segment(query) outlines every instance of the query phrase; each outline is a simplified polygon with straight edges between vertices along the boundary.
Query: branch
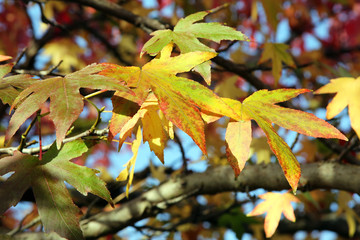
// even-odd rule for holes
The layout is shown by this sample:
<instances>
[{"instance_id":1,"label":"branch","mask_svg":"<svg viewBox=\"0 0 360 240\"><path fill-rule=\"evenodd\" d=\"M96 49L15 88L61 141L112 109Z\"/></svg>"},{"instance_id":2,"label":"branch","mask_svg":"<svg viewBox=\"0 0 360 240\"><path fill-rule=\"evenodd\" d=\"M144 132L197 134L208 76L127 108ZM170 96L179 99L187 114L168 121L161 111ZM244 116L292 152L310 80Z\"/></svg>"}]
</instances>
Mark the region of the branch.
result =
<instances>
[{"instance_id":1,"label":"branch","mask_svg":"<svg viewBox=\"0 0 360 240\"><path fill-rule=\"evenodd\" d=\"M235 181L233 170L228 166L221 166L210 169L203 173L194 173L181 178L179 177L170 179L159 186L146 192L134 199L109 212L103 212L81 221L81 225L84 235L87 239L94 239L108 234L112 234L134 224L138 221L155 215L172 205L177 203L191 196L206 194L214 194L222 192L235 191L244 192L262 188L269 191L289 189L290 188L278 163L272 163L265 165L247 165L239 176ZM348 191L356 193L360 193L360 185L353 182L360 182L360 167L351 165L345 165L337 163L322 162L302 165L302 176L300 180L299 187L299 191L308 191L316 189L336 189ZM28 235L35 234L38 236L38 233L23 233Z\"/></svg>"},{"instance_id":2,"label":"branch","mask_svg":"<svg viewBox=\"0 0 360 240\"><path fill-rule=\"evenodd\" d=\"M110 1L98 0L61 0L64 2L71 2L92 7L98 10L103 12L108 15L124 20L140 28L146 32L150 33L155 30L165 29L170 27L170 26L163 24L157 20L139 16L123 8L119 5Z\"/></svg>"},{"instance_id":3,"label":"branch","mask_svg":"<svg viewBox=\"0 0 360 240\"><path fill-rule=\"evenodd\" d=\"M289 189L290 187L285 178L281 168L277 163L265 165L247 165L240 175L235 181L233 170L228 166L223 166L210 169L203 173L196 173L180 178L174 178L169 180L161 185L146 192L137 198L112 211L100 213L80 223L86 237L90 239L108 234L115 233L128 226L142 219L155 215L169 206L178 202L192 195L213 194L230 191L238 191L243 192L260 188L265 189L269 191ZM306 191L317 189L339 189L356 193L360 193L360 185L352 183L360 181L360 177L358 174L360 167L349 165L343 165L336 163L323 163L317 163L302 165L302 175L299 185L299 190Z\"/></svg>"},{"instance_id":4,"label":"branch","mask_svg":"<svg viewBox=\"0 0 360 240\"><path fill-rule=\"evenodd\" d=\"M70 142L78 139L90 136L104 136L108 134L108 130L106 127L105 129L97 130L92 131L90 130L85 131L75 136L64 139L63 142L64 143ZM17 150L17 147L11 147L7 148L0 148L0 155L3 154L13 155L14 151ZM36 147L34 148L23 149L22 151L23 153L32 155L35 154L39 153L40 149L40 147ZM48 150L51 146L53 144L48 144L50 145L43 146L42 149L44 151Z\"/></svg>"}]
</instances>

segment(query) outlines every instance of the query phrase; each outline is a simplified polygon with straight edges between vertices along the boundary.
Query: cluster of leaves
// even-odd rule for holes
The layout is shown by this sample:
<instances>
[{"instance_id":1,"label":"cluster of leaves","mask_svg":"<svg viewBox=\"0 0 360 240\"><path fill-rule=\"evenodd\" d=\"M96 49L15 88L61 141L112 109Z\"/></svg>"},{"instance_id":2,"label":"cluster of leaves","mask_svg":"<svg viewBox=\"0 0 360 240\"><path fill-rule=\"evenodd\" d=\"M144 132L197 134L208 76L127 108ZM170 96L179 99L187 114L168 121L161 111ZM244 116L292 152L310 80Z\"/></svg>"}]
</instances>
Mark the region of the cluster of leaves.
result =
<instances>
[{"instance_id":1,"label":"cluster of leaves","mask_svg":"<svg viewBox=\"0 0 360 240\"><path fill-rule=\"evenodd\" d=\"M193 69L201 75L207 84L211 85L211 59L217 56L216 51L202 43L198 38L219 42L223 40L249 41L247 37L241 32L218 23L196 23L215 11L203 11L188 16L180 20L172 30L160 30L152 33L153 37L144 44L141 55L147 53L155 58L140 67L133 66L127 67L109 63L93 64L62 77L56 77L38 80L29 75L23 74L5 77L13 69L13 64L0 65L0 98L3 103L11 105L11 110L15 109L6 132L6 139L10 140L24 123L34 114L40 119L43 115L38 112L42 105L50 99L50 108L48 114L56 129L56 141L46 153L38 157L21 153L22 147L12 155L0 160L0 175L15 172L1 184L0 197L2 201L1 213L19 202L25 191L29 188L33 189L40 216L47 232L55 231L61 236L71 239L81 239L82 235L77 215L79 210L73 203L63 181L75 187L81 194L93 193L112 204L112 200L102 180L95 175L96 171L70 162L73 159L89 151L90 142L81 140L63 143L71 127L84 108L84 98L80 93L80 88L116 91L112 98L113 113L109 126L108 140L112 140L119 134L119 150L127 139L135 132L135 140L131 143L134 156L126 163L117 180L121 181L128 180L126 191L127 196L134 177L135 163L141 142L148 142L151 149L164 164L164 151L168 138L174 139L174 125L189 135L205 155L207 154L205 130L206 123L211 123L224 116L228 119L225 136L227 159L234 171L235 178L241 173L250 154L252 135L252 119L264 131L270 148L277 158L291 189L296 192L301 173L300 165L290 148L277 133L272 124L309 136L319 138L333 138L348 140L343 134L330 124L309 113L276 105L311 91L307 89L295 89L261 90L254 93L241 102L235 99L220 97L208 88L197 82L179 75ZM359 92L358 79L343 78L334 80L314 93L339 93L328 107L327 117L331 119L348 105L352 125L358 136L360 131L358 110L360 106L353 98ZM290 202L300 201L292 194L269 193L261 196L265 201L252 210L249 216L260 215L268 211L264 226L267 238L275 233L282 212L290 221L296 221ZM268 59L272 59L272 73L277 84L281 74L282 62L291 67L296 67L285 44L266 43L259 63L265 63ZM174 45L180 50L179 54L173 51ZM1 56L0 61L8 60L7 56ZM97 121L90 130L94 131ZM345 207L343 211L352 212Z\"/></svg>"}]
</instances>

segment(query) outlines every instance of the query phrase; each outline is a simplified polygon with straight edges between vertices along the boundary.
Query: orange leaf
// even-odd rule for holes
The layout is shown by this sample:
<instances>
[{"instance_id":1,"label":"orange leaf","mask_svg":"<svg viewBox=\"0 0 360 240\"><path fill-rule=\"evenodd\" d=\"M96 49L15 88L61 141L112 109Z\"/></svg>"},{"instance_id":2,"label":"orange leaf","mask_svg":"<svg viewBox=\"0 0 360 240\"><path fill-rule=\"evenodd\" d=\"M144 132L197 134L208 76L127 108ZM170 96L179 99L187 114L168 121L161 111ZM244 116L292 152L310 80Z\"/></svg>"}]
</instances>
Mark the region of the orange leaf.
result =
<instances>
[{"instance_id":1,"label":"orange leaf","mask_svg":"<svg viewBox=\"0 0 360 240\"><path fill-rule=\"evenodd\" d=\"M10 56L0 55L0 62L6 61L12 59L12 57Z\"/></svg>"},{"instance_id":2,"label":"orange leaf","mask_svg":"<svg viewBox=\"0 0 360 240\"><path fill-rule=\"evenodd\" d=\"M270 238L275 232L280 220L282 212L286 218L294 223L296 221L293 208L290 202L299 202L298 198L293 195L289 193L283 193L285 194L269 192L264 194L260 195L260 198L266 200L256 206L247 216L255 216L263 214L267 212L265 219L264 226L265 233L267 238Z\"/></svg>"}]
</instances>

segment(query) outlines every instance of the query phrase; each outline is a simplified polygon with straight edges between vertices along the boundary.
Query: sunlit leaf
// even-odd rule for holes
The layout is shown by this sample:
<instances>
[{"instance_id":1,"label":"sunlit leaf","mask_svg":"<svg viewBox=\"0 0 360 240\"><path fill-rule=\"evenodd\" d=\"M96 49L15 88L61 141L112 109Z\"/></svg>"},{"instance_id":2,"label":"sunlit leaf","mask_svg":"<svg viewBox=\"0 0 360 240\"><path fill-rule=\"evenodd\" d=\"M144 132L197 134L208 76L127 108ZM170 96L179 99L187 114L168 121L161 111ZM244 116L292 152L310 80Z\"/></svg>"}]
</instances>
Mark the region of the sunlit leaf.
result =
<instances>
[{"instance_id":1,"label":"sunlit leaf","mask_svg":"<svg viewBox=\"0 0 360 240\"><path fill-rule=\"evenodd\" d=\"M299 200L293 195L289 193L283 193L285 194L269 192L258 197L265 200L256 206L247 216L254 216L261 215L267 213L264 224L264 228L267 238L270 238L275 232L280 220L282 212L286 218L294 223L296 221L293 208L290 202L299 202Z\"/></svg>"},{"instance_id":2,"label":"sunlit leaf","mask_svg":"<svg viewBox=\"0 0 360 240\"><path fill-rule=\"evenodd\" d=\"M352 78L344 77L330 80L330 83L322 87L315 92L315 94L336 93L336 94L332 101L328 104L327 109L327 113L326 115L327 119L331 119L337 115L338 115L347 105L352 128L360 138L360 102L359 98L360 94L360 78Z\"/></svg>"}]
</instances>

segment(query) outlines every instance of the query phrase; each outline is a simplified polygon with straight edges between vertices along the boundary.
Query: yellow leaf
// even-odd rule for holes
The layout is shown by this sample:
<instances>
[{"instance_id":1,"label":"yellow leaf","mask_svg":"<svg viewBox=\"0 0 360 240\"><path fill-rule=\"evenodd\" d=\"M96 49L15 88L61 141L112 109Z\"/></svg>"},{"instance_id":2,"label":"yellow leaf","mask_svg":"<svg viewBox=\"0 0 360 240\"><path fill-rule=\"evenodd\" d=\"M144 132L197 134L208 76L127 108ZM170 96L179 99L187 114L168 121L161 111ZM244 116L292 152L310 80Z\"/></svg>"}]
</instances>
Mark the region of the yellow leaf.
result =
<instances>
[{"instance_id":1,"label":"yellow leaf","mask_svg":"<svg viewBox=\"0 0 360 240\"><path fill-rule=\"evenodd\" d=\"M256 155L257 160L257 164L263 163L268 164L266 163L270 163L271 151L268 144L267 139L266 137L261 137L259 138L254 138L251 143L250 150L250 156L254 154Z\"/></svg>"},{"instance_id":2,"label":"yellow leaf","mask_svg":"<svg viewBox=\"0 0 360 240\"><path fill-rule=\"evenodd\" d=\"M260 198L265 200L256 206L247 216L254 216L261 215L267 212L265 219L264 226L265 233L267 238L271 237L275 232L280 220L282 212L286 218L294 223L296 221L293 208L290 202L299 202L298 198L293 195L289 193L283 193L285 194L269 192L264 194L260 195Z\"/></svg>"},{"instance_id":3,"label":"yellow leaf","mask_svg":"<svg viewBox=\"0 0 360 240\"><path fill-rule=\"evenodd\" d=\"M338 203L339 207L337 211L337 215L344 213L348 225L349 231L349 237L353 237L354 233L355 235L356 227L356 223L355 219L358 219L359 221L359 218L353 209L350 208L348 204L352 199L352 194L348 193L350 192L343 191L339 191L338 198Z\"/></svg>"},{"instance_id":4,"label":"yellow leaf","mask_svg":"<svg viewBox=\"0 0 360 240\"><path fill-rule=\"evenodd\" d=\"M66 73L71 72L73 68L81 68L85 67L85 63L81 60L80 55L84 53L84 49L80 48L76 43L69 39L65 38L61 39L52 41L44 46L44 55L51 55L51 64L56 65L62 60L63 60L62 64L57 68L61 71L63 71Z\"/></svg>"},{"instance_id":5,"label":"yellow leaf","mask_svg":"<svg viewBox=\"0 0 360 240\"><path fill-rule=\"evenodd\" d=\"M158 114L158 110L159 110L158 106L154 106L150 108L149 108L142 118L143 130L143 134L144 142L148 141L150 148L160 160L163 164L164 162L164 150L167 138L160 118Z\"/></svg>"},{"instance_id":6,"label":"yellow leaf","mask_svg":"<svg viewBox=\"0 0 360 240\"><path fill-rule=\"evenodd\" d=\"M217 84L214 90L214 92L218 94L219 96L234 99L238 99L247 96L247 93L245 92L236 85L239 79L239 77L237 76L233 76L223 80L223 81Z\"/></svg>"},{"instance_id":7,"label":"yellow leaf","mask_svg":"<svg viewBox=\"0 0 360 240\"><path fill-rule=\"evenodd\" d=\"M138 152L140 145L142 141L141 127L139 126L137 130L136 137L132 144L132 148L133 155L131 158L124 166L126 166L126 169L122 170L119 175L116 179L118 181L125 181L128 177L128 182L126 188L126 195L128 198L129 194L129 189L132 183L134 174L135 165Z\"/></svg>"},{"instance_id":8,"label":"yellow leaf","mask_svg":"<svg viewBox=\"0 0 360 240\"><path fill-rule=\"evenodd\" d=\"M331 119L337 115L338 115L347 105L352 128L360 138L360 98L359 100L360 92L360 77L356 78L342 77L344 78L339 78L330 80L330 83L322 87L314 92L317 94L336 93L336 94L332 101L328 104L327 109L327 119Z\"/></svg>"},{"instance_id":9,"label":"yellow leaf","mask_svg":"<svg viewBox=\"0 0 360 240\"><path fill-rule=\"evenodd\" d=\"M233 169L235 173L235 177L237 177L245 166L245 164L249 157L250 147L252 135L251 130L251 120L246 120L248 121L230 122L228 125L226 132L225 138L227 145L226 150L229 162Z\"/></svg>"}]
</instances>

